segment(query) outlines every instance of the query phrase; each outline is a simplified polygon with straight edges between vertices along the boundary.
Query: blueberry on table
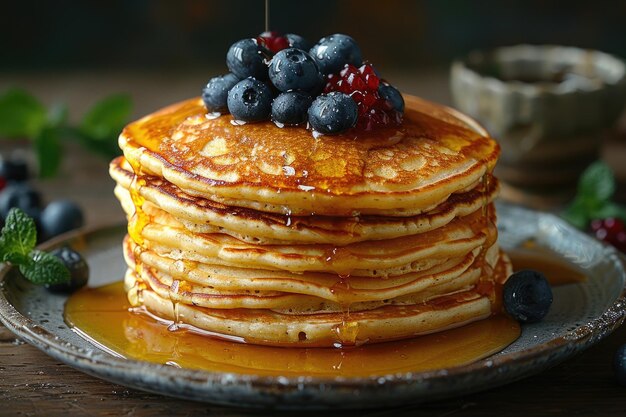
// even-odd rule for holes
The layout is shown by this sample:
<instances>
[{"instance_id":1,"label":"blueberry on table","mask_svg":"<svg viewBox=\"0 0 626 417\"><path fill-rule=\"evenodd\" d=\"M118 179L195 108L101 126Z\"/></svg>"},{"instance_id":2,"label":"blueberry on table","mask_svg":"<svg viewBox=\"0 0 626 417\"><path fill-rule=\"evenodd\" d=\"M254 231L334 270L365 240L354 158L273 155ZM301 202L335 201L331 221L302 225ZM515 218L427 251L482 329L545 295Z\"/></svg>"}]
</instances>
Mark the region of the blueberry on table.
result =
<instances>
[{"instance_id":1,"label":"blueberry on table","mask_svg":"<svg viewBox=\"0 0 626 417\"><path fill-rule=\"evenodd\" d=\"M0 193L0 215L4 218L6 218L11 208L15 207L21 209L26 212L31 212L41 207L41 195L36 190L26 183L16 183L11 185L10 185Z\"/></svg>"},{"instance_id":2,"label":"blueberry on table","mask_svg":"<svg viewBox=\"0 0 626 417\"><path fill-rule=\"evenodd\" d=\"M288 48L277 53L272 59L269 66L269 77L271 81L277 89L283 92L294 90L310 91L318 87L322 78L317 64L313 58L306 52L302 50L294 48Z\"/></svg>"},{"instance_id":3,"label":"blueberry on table","mask_svg":"<svg viewBox=\"0 0 626 417\"><path fill-rule=\"evenodd\" d=\"M57 284L47 284L46 288L52 292L61 293L67 293L72 292L86 285L89 277L89 267L86 261L79 253L67 246L63 246L50 252L50 254L55 256L66 266L70 273L70 281L65 283Z\"/></svg>"},{"instance_id":4,"label":"blueberry on table","mask_svg":"<svg viewBox=\"0 0 626 417\"><path fill-rule=\"evenodd\" d=\"M404 100L401 94L397 89L390 85L386 83L380 83L378 89L379 96L389 102L393 109L397 111L402 113L404 110Z\"/></svg>"},{"instance_id":5,"label":"blueberry on table","mask_svg":"<svg viewBox=\"0 0 626 417\"><path fill-rule=\"evenodd\" d=\"M227 65L231 73L240 79L251 77L256 78L260 80L264 80L268 78L266 59L272 54L260 45L256 39L249 38L241 40L234 43L229 49L227 53Z\"/></svg>"},{"instance_id":6,"label":"blueberry on table","mask_svg":"<svg viewBox=\"0 0 626 417\"><path fill-rule=\"evenodd\" d=\"M515 319L524 323L531 323L540 321L547 315L553 300L553 295L550 285L544 275L538 271L530 270L523 270L515 273L507 280L503 288L503 298L505 310Z\"/></svg>"},{"instance_id":7,"label":"blueberry on table","mask_svg":"<svg viewBox=\"0 0 626 417\"><path fill-rule=\"evenodd\" d=\"M362 63L361 51L355 40L349 36L342 34L335 34L323 38L310 50L310 54L317 62L322 73L327 74L336 73L342 69L347 63L359 67Z\"/></svg>"},{"instance_id":8,"label":"blueberry on table","mask_svg":"<svg viewBox=\"0 0 626 417\"><path fill-rule=\"evenodd\" d=\"M8 159L0 159L0 177L4 178L8 182L15 182L24 181L28 180L29 176L28 167L26 161L20 158L12 158Z\"/></svg>"},{"instance_id":9,"label":"blueberry on table","mask_svg":"<svg viewBox=\"0 0 626 417\"><path fill-rule=\"evenodd\" d=\"M294 48L302 49L307 51L311 49L311 45L310 44L306 39L301 36L296 34L289 33L284 35L286 37L288 41L289 47Z\"/></svg>"},{"instance_id":10,"label":"blueberry on table","mask_svg":"<svg viewBox=\"0 0 626 417\"><path fill-rule=\"evenodd\" d=\"M68 200L59 200L51 203L44 209L41 215L41 225L44 235L48 238L53 237L68 231L76 229L84 225L84 217L81 208L73 202Z\"/></svg>"},{"instance_id":11,"label":"blueberry on table","mask_svg":"<svg viewBox=\"0 0 626 417\"><path fill-rule=\"evenodd\" d=\"M614 357L614 369L618 383L621 385L626 386L626 344L619 347Z\"/></svg>"},{"instance_id":12,"label":"blueberry on table","mask_svg":"<svg viewBox=\"0 0 626 417\"><path fill-rule=\"evenodd\" d=\"M228 110L227 103L228 92L233 86L239 82L239 80L233 73L228 73L228 74L212 78L203 89L202 94L202 98L206 108L210 112L224 112Z\"/></svg>"},{"instance_id":13,"label":"blueberry on table","mask_svg":"<svg viewBox=\"0 0 626 417\"><path fill-rule=\"evenodd\" d=\"M297 91L281 93L272 103L272 111L271 116L273 121L284 125L291 126L302 124L307 121L307 112L312 102L312 97L305 93Z\"/></svg>"},{"instance_id":14,"label":"blueberry on table","mask_svg":"<svg viewBox=\"0 0 626 417\"><path fill-rule=\"evenodd\" d=\"M311 105L308 111L308 120L312 127L318 132L326 134L333 134L342 132L353 127L356 123L358 116L358 108L355 102L346 94L338 92L332 92L327 95L318 96Z\"/></svg>"},{"instance_id":15,"label":"blueberry on table","mask_svg":"<svg viewBox=\"0 0 626 417\"><path fill-rule=\"evenodd\" d=\"M238 82L229 92L227 102L229 110L235 119L245 121L256 121L267 120L270 115L273 97L273 93L268 85L251 77Z\"/></svg>"}]
</instances>

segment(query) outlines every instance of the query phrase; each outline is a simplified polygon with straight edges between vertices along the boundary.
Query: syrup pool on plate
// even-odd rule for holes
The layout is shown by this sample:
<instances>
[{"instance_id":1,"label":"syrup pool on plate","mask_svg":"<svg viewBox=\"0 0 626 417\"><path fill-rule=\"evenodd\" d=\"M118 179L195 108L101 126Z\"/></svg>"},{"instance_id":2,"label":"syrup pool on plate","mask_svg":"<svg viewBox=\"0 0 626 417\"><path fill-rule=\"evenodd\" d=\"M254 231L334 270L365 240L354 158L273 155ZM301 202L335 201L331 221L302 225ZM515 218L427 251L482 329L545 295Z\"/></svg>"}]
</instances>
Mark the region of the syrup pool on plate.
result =
<instances>
[{"instance_id":1,"label":"syrup pool on plate","mask_svg":"<svg viewBox=\"0 0 626 417\"><path fill-rule=\"evenodd\" d=\"M452 367L470 363L498 352L517 339L520 333L519 325L512 319L499 315L452 330L400 341L343 348L310 348L272 347L247 344L199 334L185 326L179 326L175 332L168 329L169 322L159 321L147 314L132 309L126 298L122 281L97 288L86 288L72 295L65 306L65 319L69 326L80 335L96 345L117 356L156 363L215 372L233 372L272 376L371 376L410 371L415 372Z\"/></svg>"},{"instance_id":2,"label":"syrup pool on plate","mask_svg":"<svg viewBox=\"0 0 626 417\"><path fill-rule=\"evenodd\" d=\"M521 330L518 323L502 314L455 329L399 341L338 348L273 347L254 345L203 334L186 325L179 326L172 332L171 322L160 321L143 310L131 308L121 281L100 287L82 289L70 297L65 306L65 320L74 331L97 346L119 357L213 372L231 372L270 376L326 376L361 377L385 375L400 372L420 372L469 364L501 351L519 337ZM583 273L565 260L540 248L522 248L508 252L515 270L532 269L543 271L553 286L581 282L586 279Z\"/></svg>"}]
</instances>

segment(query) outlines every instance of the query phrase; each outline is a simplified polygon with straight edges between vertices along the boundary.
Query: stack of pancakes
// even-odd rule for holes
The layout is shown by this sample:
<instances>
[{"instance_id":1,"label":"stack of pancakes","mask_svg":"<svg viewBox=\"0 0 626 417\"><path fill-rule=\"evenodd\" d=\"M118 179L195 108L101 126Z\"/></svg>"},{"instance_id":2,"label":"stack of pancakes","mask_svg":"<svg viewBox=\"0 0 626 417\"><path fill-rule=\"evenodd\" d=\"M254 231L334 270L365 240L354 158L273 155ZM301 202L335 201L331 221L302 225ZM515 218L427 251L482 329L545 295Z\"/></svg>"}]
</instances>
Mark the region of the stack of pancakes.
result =
<instances>
[{"instance_id":1,"label":"stack of pancakes","mask_svg":"<svg viewBox=\"0 0 626 417\"><path fill-rule=\"evenodd\" d=\"M497 193L497 181L491 174L499 153L498 145L474 122L455 111L412 97L407 97L403 125L315 138L304 128L278 128L269 122L239 125L228 115L209 119L200 99L184 101L138 120L125 128L119 142L125 155L111 162L110 173L117 183L116 194L129 218L129 232L123 246L128 267L126 282L129 300L160 318L205 332L257 344L317 346L349 345L405 338L447 329L487 317L499 309L499 289L510 273L510 263L496 244L495 214L492 201Z\"/></svg>"}]
</instances>

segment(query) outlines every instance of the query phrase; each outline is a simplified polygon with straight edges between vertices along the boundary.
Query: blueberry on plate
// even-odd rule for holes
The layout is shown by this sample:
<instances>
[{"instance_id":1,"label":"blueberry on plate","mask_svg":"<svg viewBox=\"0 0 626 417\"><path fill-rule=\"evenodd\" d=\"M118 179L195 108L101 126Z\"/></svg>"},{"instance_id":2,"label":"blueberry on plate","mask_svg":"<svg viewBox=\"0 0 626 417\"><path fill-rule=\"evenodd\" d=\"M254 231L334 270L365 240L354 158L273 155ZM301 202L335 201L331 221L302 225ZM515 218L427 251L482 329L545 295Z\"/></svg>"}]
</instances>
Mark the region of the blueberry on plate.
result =
<instances>
[{"instance_id":1,"label":"blueberry on plate","mask_svg":"<svg viewBox=\"0 0 626 417\"><path fill-rule=\"evenodd\" d=\"M296 34L289 33L284 35L287 39L289 44L289 47L294 48L302 49L307 51L311 49L311 45L310 44L306 39L301 36Z\"/></svg>"},{"instance_id":2,"label":"blueberry on plate","mask_svg":"<svg viewBox=\"0 0 626 417\"><path fill-rule=\"evenodd\" d=\"M621 385L626 386L626 344L619 346L614 357L614 369L618 383Z\"/></svg>"},{"instance_id":3,"label":"blueberry on plate","mask_svg":"<svg viewBox=\"0 0 626 417\"><path fill-rule=\"evenodd\" d=\"M323 38L315 45L311 48L310 53L312 57L316 60L320 69L323 74L337 73L343 68L345 64L350 64L359 67L362 63L362 58L360 48L354 39L349 36L342 34L335 34Z\"/></svg>"},{"instance_id":4,"label":"blueberry on plate","mask_svg":"<svg viewBox=\"0 0 626 417\"><path fill-rule=\"evenodd\" d=\"M530 270L521 270L510 276L503 288L503 298L505 310L515 319L524 323L531 323L540 321L547 315L553 300L553 295L550 285L544 275L538 271Z\"/></svg>"},{"instance_id":5,"label":"blueberry on plate","mask_svg":"<svg viewBox=\"0 0 626 417\"><path fill-rule=\"evenodd\" d=\"M71 230L84 226L84 218L81 208L73 202L68 200L59 200L51 203L46 206L41 215L41 225L45 237L50 238Z\"/></svg>"},{"instance_id":6,"label":"blueberry on plate","mask_svg":"<svg viewBox=\"0 0 626 417\"><path fill-rule=\"evenodd\" d=\"M386 83L380 83L378 88L378 92L381 97L390 103L393 109L397 111L402 113L404 110L404 100L401 94L397 89L390 85Z\"/></svg>"},{"instance_id":7,"label":"blueberry on plate","mask_svg":"<svg viewBox=\"0 0 626 417\"><path fill-rule=\"evenodd\" d=\"M280 94L272 103L272 111L271 116L273 121L288 126L292 126L301 124L307 121L307 112L312 102L312 97L305 93L297 91L293 91Z\"/></svg>"},{"instance_id":8,"label":"blueberry on plate","mask_svg":"<svg viewBox=\"0 0 626 417\"><path fill-rule=\"evenodd\" d=\"M327 95L319 95L313 102L309 108L308 113L308 120L312 127L318 132L325 134L333 134L342 132L355 126L358 116L358 108L355 102L346 94L339 92L332 92Z\"/></svg>"},{"instance_id":9,"label":"blueberry on plate","mask_svg":"<svg viewBox=\"0 0 626 417\"><path fill-rule=\"evenodd\" d=\"M224 112L228 110L227 103L228 91L240 80L233 74L228 72L228 74L212 78L203 89L202 94L202 98L206 108L210 112Z\"/></svg>"},{"instance_id":10,"label":"blueberry on plate","mask_svg":"<svg viewBox=\"0 0 626 417\"><path fill-rule=\"evenodd\" d=\"M316 88L320 83L321 76L318 66L313 58L306 52L302 50L294 48L288 48L277 53L272 59L269 66L269 77L271 81L277 89L283 92L294 90L310 91Z\"/></svg>"},{"instance_id":11,"label":"blueberry on plate","mask_svg":"<svg viewBox=\"0 0 626 417\"><path fill-rule=\"evenodd\" d=\"M46 287L49 291L57 293L69 293L81 288L87 284L89 276L89 267L86 261L79 253L67 246L63 246L52 251L50 253L58 258L66 266L70 273L70 280L71 281L59 284L47 284Z\"/></svg>"},{"instance_id":12,"label":"blueberry on plate","mask_svg":"<svg viewBox=\"0 0 626 417\"><path fill-rule=\"evenodd\" d=\"M270 115L273 97L273 93L267 84L251 77L238 82L229 92L227 102L229 110L235 119L249 122L254 121L259 121L268 119Z\"/></svg>"},{"instance_id":13,"label":"blueberry on plate","mask_svg":"<svg viewBox=\"0 0 626 417\"><path fill-rule=\"evenodd\" d=\"M13 182L26 181L29 177L28 166L25 160L21 158L14 157L9 159L0 159L0 177L2 177L8 182Z\"/></svg>"},{"instance_id":14,"label":"blueberry on plate","mask_svg":"<svg viewBox=\"0 0 626 417\"><path fill-rule=\"evenodd\" d=\"M41 198L40 193L26 183L17 183L10 185L0 193L0 214L5 220L11 208L16 207L21 209L27 213L32 212L41 207Z\"/></svg>"},{"instance_id":15,"label":"blueberry on plate","mask_svg":"<svg viewBox=\"0 0 626 417\"><path fill-rule=\"evenodd\" d=\"M253 77L260 80L266 80L268 77L266 59L272 54L258 43L256 39L249 38L235 42L229 49L227 53L227 65L229 69L237 78L242 79L249 77Z\"/></svg>"}]
</instances>

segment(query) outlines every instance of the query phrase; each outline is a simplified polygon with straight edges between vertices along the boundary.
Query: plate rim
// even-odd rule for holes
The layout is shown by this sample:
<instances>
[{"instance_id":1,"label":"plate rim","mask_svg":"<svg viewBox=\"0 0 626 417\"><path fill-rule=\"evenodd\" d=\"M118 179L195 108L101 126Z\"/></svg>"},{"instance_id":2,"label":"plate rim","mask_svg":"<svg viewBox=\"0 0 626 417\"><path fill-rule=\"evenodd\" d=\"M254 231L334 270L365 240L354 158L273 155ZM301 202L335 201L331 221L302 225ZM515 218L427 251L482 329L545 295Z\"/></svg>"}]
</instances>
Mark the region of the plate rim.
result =
<instances>
[{"instance_id":1,"label":"plate rim","mask_svg":"<svg viewBox=\"0 0 626 417\"><path fill-rule=\"evenodd\" d=\"M327 394L333 390L348 390L343 394L366 389L368 397L374 388L377 393L392 393L394 405L403 396L417 402L473 392L511 382L542 371L563 361L603 339L620 326L626 318L626 282L619 295L603 313L558 337L524 350L493 356L465 365L422 372L404 372L364 377L268 376L187 369L116 357L95 348L90 350L79 347L49 331L18 311L8 300L6 280L12 267L4 263L0 268L0 321L13 333L50 356L85 373L117 383L161 394L168 394L141 383L149 379L154 383L154 378L166 378L168 382L186 383L187 388L196 388L187 395L173 393L169 395L181 398L192 398L218 404L260 406L271 404L285 408L323 408L324 404L307 403L297 405L305 397L290 397L286 403L257 403L249 398L250 394L258 395L259 391L281 396L313 389L306 398L310 400L313 394ZM416 397L414 392L409 389L399 393L398 387L410 388L412 384L429 384L464 376L496 372L495 383L484 384L441 395L429 395L427 399ZM118 224L80 229L61 235L39 246L46 250L76 239L84 239L117 229L124 229L126 225ZM246 404L236 399L222 401L214 395L221 393L220 388L225 390L250 389L251 393L239 392L252 403ZM582 235L588 236L552 214L528 209L517 205L504 203L512 208L544 216ZM534 361L540 362L534 368L520 373L513 378L507 378L507 372L496 373L512 363L525 369ZM369 404L366 398L359 398L365 403L348 402L346 408L381 406L380 395L373 395ZM606 254L626 269L626 257L613 248L605 245ZM219 388L211 395L203 395L208 387ZM152 372L151 376L146 375L146 371ZM558 359L547 359L558 355Z\"/></svg>"}]
</instances>

